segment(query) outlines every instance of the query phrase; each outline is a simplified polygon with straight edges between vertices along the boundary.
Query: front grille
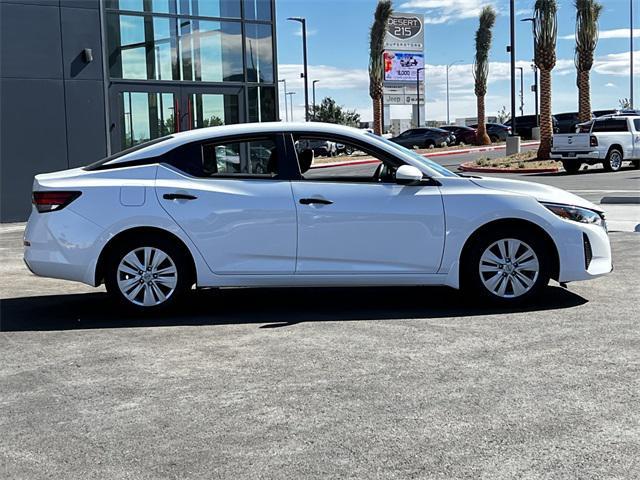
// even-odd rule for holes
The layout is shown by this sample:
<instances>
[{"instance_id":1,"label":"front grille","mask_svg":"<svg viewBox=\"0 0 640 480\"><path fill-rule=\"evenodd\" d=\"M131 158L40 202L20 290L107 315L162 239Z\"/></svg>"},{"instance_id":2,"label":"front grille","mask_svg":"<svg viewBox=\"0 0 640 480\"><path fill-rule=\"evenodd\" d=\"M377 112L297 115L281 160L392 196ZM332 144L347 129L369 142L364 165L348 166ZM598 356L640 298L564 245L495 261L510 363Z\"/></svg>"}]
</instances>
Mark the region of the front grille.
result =
<instances>
[{"instance_id":1,"label":"front grille","mask_svg":"<svg viewBox=\"0 0 640 480\"><path fill-rule=\"evenodd\" d=\"M589 270L588 269L592 260L593 256L593 254L591 244L589 239L587 235L583 233L584 257L585 255L585 269Z\"/></svg>"}]
</instances>

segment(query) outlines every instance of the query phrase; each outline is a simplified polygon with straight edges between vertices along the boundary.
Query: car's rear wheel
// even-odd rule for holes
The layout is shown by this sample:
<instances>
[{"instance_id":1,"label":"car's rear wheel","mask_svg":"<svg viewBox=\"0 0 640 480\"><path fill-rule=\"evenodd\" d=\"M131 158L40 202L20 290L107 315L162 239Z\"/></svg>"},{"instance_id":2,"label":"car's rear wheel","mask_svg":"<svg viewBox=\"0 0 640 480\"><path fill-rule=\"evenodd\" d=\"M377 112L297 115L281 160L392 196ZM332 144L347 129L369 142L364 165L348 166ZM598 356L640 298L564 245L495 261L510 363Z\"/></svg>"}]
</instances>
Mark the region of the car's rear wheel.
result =
<instances>
[{"instance_id":1,"label":"car's rear wheel","mask_svg":"<svg viewBox=\"0 0 640 480\"><path fill-rule=\"evenodd\" d=\"M603 163L605 170L614 172L620 170L622 166L623 158L622 152L616 148L612 148L609 152L604 162Z\"/></svg>"},{"instance_id":2,"label":"car's rear wheel","mask_svg":"<svg viewBox=\"0 0 640 480\"><path fill-rule=\"evenodd\" d=\"M426 142L425 140L424 148L431 149L435 148L435 142L431 140L427 140Z\"/></svg>"},{"instance_id":3,"label":"car's rear wheel","mask_svg":"<svg viewBox=\"0 0 640 480\"><path fill-rule=\"evenodd\" d=\"M573 161L563 161L562 163L563 167L567 174L574 174L578 173L581 167L581 163Z\"/></svg>"},{"instance_id":4,"label":"car's rear wheel","mask_svg":"<svg viewBox=\"0 0 640 480\"><path fill-rule=\"evenodd\" d=\"M489 135L490 141L493 143L497 143L499 141L499 137L496 135Z\"/></svg>"},{"instance_id":5,"label":"car's rear wheel","mask_svg":"<svg viewBox=\"0 0 640 480\"><path fill-rule=\"evenodd\" d=\"M191 287L193 277L189 267L189 262L184 252L171 240L143 235L133 240L116 245L109 253L106 264L105 283L108 292L121 304L133 310L150 312L168 308L177 303Z\"/></svg>"},{"instance_id":6,"label":"car's rear wheel","mask_svg":"<svg viewBox=\"0 0 640 480\"><path fill-rule=\"evenodd\" d=\"M545 244L538 235L525 231L500 228L477 237L470 246L463 261L463 277L461 281L464 289L471 294L491 302L505 305L521 303L535 296L548 284L550 277L549 253Z\"/></svg>"}]
</instances>

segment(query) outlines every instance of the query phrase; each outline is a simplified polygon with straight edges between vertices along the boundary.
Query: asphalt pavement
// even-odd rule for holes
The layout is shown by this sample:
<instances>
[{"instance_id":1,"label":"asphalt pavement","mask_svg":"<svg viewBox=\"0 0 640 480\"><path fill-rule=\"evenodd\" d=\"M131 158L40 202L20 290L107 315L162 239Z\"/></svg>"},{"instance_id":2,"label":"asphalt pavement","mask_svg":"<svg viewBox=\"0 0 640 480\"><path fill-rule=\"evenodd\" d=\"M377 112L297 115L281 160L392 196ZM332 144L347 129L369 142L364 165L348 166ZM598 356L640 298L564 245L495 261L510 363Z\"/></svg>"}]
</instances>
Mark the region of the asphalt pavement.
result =
<instances>
[{"instance_id":1,"label":"asphalt pavement","mask_svg":"<svg viewBox=\"0 0 640 480\"><path fill-rule=\"evenodd\" d=\"M381 478L465 478L640 479L640 329L637 312L640 308L640 234L613 231L611 238L615 270L608 276L564 288L552 283L535 304L505 311L475 304L456 291L444 288L264 289L231 289L194 292L180 310L156 317L134 317L115 309L103 289L32 276L22 264L22 224L0 226L0 479L42 479ZM563 174L515 176L571 189L596 202L607 192L632 195L638 191L639 170L627 170L614 174L593 170L572 177Z\"/></svg>"}]
</instances>

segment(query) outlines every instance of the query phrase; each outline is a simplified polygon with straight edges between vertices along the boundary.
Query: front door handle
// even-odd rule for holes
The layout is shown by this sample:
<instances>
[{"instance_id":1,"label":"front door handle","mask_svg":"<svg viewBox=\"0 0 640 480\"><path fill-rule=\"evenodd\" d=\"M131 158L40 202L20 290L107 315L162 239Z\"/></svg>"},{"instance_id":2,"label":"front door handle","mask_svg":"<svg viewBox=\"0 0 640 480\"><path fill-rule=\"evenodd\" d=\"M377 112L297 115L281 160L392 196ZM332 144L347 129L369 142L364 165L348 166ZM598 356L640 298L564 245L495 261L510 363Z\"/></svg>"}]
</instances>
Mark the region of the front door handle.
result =
<instances>
[{"instance_id":1,"label":"front door handle","mask_svg":"<svg viewBox=\"0 0 640 480\"><path fill-rule=\"evenodd\" d=\"M303 205L309 205L314 204L329 205L334 203L332 201L320 198L303 198L299 200L299 203Z\"/></svg>"},{"instance_id":2,"label":"front door handle","mask_svg":"<svg viewBox=\"0 0 640 480\"><path fill-rule=\"evenodd\" d=\"M187 194L173 193L163 194L163 198L167 200L193 200L197 199L197 197L192 195Z\"/></svg>"}]
</instances>

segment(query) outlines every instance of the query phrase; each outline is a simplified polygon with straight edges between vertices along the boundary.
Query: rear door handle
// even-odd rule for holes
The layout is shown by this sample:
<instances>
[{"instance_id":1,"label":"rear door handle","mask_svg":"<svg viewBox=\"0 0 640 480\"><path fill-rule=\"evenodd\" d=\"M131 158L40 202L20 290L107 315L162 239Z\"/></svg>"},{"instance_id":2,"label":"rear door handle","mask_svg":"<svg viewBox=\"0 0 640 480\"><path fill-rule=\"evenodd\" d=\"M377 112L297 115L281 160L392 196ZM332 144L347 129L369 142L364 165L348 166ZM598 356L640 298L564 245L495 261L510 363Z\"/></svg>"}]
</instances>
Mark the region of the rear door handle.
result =
<instances>
[{"instance_id":1,"label":"rear door handle","mask_svg":"<svg viewBox=\"0 0 640 480\"><path fill-rule=\"evenodd\" d=\"M334 203L332 201L320 198L303 198L299 200L299 204L308 205L314 204L329 205Z\"/></svg>"},{"instance_id":2,"label":"rear door handle","mask_svg":"<svg viewBox=\"0 0 640 480\"><path fill-rule=\"evenodd\" d=\"M197 199L197 197L192 195L187 194L173 193L163 194L163 198L167 200L193 200Z\"/></svg>"}]
</instances>

